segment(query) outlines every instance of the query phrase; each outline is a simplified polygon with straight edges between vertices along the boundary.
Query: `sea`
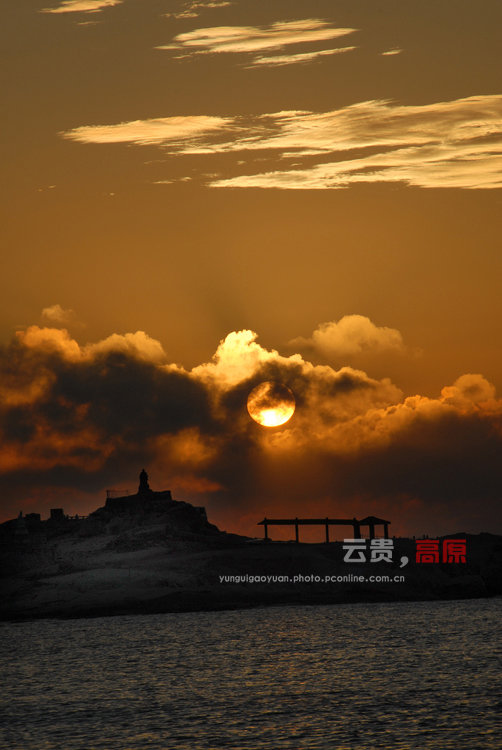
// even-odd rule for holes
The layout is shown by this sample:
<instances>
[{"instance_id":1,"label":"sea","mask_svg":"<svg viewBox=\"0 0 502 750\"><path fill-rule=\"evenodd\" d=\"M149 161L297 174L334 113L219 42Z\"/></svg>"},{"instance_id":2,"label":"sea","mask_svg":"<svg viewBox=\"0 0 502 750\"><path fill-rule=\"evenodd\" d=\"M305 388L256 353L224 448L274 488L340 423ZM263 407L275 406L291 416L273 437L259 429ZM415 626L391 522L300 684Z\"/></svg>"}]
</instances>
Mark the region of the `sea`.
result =
<instances>
[{"instance_id":1,"label":"sea","mask_svg":"<svg viewBox=\"0 0 502 750\"><path fill-rule=\"evenodd\" d=\"M283 606L228 611L125 616L68 620L46 620L1 624L0 670L1 690L0 745L3 750L169 750L369 750L374 748L436 750L489 750L502 747L501 598L457 601L340 604L327 606Z\"/></svg>"}]
</instances>

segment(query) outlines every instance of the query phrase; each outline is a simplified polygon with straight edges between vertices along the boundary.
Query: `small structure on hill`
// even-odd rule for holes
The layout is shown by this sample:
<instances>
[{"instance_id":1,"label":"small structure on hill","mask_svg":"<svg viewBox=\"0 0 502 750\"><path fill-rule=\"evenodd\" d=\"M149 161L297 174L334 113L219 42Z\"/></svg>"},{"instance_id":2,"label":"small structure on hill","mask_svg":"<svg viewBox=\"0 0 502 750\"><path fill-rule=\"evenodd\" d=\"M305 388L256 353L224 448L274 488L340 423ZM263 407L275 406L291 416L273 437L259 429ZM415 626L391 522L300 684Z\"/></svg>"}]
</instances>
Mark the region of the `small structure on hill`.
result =
<instances>
[{"instance_id":1,"label":"small structure on hill","mask_svg":"<svg viewBox=\"0 0 502 750\"><path fill-rule=\"evenodd\" d=\"M57 523L63 523L66 519L63 508L50 508L50 521Z\"/></svg>"},{"instance_id":2,"label":"small structure on hill","mask_svg":"<svg viewBox=\"0 0 502 750\"><path fill-rule=\"evenodd\" d=\"M375 527L382 524L384 528L384 538L388 538L388 531L389 521L372 516L368 516L358 521L355 517L351 519L329 518L328 517L321 519L314 518L272 519L266 517L256 525L264 525L264 540L269 541L268 530L269 525L295 525L295 541L299 543L299 525L317 525L325 527L326 543L330 543L329 532L329 526L349 525L353 527L353 538L361 538L361 526L368 526L370 539L375 539Z\"/></svg>"},{"instance_id":3,"label":"small structure on hill","mask_svg":"<svg viewBox=\"0 0 502 750\"><path fill-rule=\"evenodd\" d=\"M0 524L0 569L5 564L20 570L32 559L30 555L39 556L42 565L54 562L53 553L61 537L85 537L103 534L118 534L125 537L118 543L126 545L128 549L143 548L151 542L149 534L160 534L159 539L183 540L225 543L231 538L208 521L205 508L196 506L184 501L174 500L170 490L151 490L146 469L141 470L137 492L133 493L126 490L106 490L106 503L85 517L67 515L62 508L51 508L49 518L43 522L39 513L32 513L24 516L21 510L18 517Z\"/></svg>"},{"instance_id":4,"label":"small structure on hill","mask_svg":"<svg viewBox=\"0 0 502 750\"><path fill-rule=\"evenodd\" d=\"M25 518L23 517L23 513L21 510L16 521L14 533L16 541L23 543L28 541L29 537L29 533L27 527Z\"/></svg>"},{"instance_id":5,"label":"small structure on hill","mask_svg":"<svg viewBox=\"0 0 502 750\"><path fill-rule=\"evenodd\" d=\"M180 538L187 533L192 534L219 534L219 529L208 521L205 507L194 506L187 502L174 500L170 490L155 491L150 488L147 471L143 468L139 475L139 485L136 493L130 493L126 490L107 490L105 506L98 509L89 515L89 519L94 523L104 522L106 524L113 520L125 525L138 522L142 524L143 520L156 518L158 522L166 523L166 535Z\"/></svg>"},{"instance_id":6,"label":"small structure on hill","mask_svg":"<svg viewBox=\"0 0 502 750\"><path fill-rule=\"evenodd\" d=\"M152 492L148 482L148 474L144 468L140 471L139 480L138 495L142 495L147 494Z\"/></svg>"},{"instance_id":7,"label":"small structure on hill","mask_svg":"<svg viewBox=\"0 0 502 750\"><path fill-rule=\"evenodd\" d=\"M391 522L374 516L369 516L359 521L359 526L368 526L369 532L369 538L371 539L375 538L375 527L381 525L384 527L384 538L389 538L388 529L389 523Z\"/></svg>"},{"instance_id":8,"label":"small structure on hill","mask_svg":"<svg viewBox=\"0 0 502 750\"><path fill-rule=\"evenodd\" d=\"M124 490L122 495L117 495L115 490L107 490L107 496L105 505L105 509L117 513L133 513L149 511L164 511L177 501L174 501L170 490L155 491L150 488L148 480L148 475L144 468L143 468L139 476L139 484L137 493L131 495Z\"/></svg>"}]
</instances>

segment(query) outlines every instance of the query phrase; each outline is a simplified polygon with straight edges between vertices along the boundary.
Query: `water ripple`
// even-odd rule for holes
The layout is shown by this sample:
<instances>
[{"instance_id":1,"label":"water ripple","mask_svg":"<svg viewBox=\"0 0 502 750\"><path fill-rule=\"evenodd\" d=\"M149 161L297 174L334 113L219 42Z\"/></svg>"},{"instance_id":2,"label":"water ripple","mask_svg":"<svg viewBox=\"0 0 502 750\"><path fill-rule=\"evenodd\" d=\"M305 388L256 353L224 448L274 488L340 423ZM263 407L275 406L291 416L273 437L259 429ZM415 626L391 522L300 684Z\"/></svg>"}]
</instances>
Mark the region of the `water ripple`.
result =
<instances>
[{"instance_id":1,"label":"water ripple","mask_svg":"<svg viewBox=\"0 0 502 750\"><path fill-rule=\"evenodd\" d=\"M0 663L4 686L0 737L3 750L224 750L372 750L376 748L403 750L493 750L500 747L500 649L499 645L500 599L451 602L352 604L324 607L293 607L209 613L188 613L66 621L46 621L1 624Z\"/></svg>"}]
</instances>

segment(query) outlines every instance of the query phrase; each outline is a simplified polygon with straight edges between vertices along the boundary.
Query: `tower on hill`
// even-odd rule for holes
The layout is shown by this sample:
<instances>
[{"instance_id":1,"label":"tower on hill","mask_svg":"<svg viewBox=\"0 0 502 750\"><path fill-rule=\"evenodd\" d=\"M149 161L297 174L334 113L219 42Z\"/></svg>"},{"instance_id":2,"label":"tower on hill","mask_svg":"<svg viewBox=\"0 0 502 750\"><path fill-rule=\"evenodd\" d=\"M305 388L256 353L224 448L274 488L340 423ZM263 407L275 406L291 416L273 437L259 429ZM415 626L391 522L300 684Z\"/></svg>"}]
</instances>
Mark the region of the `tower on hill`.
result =
<instances>
[{"instance_id":1,"label":"tower on hill","mask_svg":"<svg viewBox=\"0 0 502 750\"><path fill-rule=\"evenodd\" d=\"M143 468L139 476L139 480L138 495L143 495L152 492L148 482L148 475L145 469Z\"/></svg>"},{"instance_id":2,"label":"tower on hill","mask_svg":"<svg viewBox=\"0 0 502 750\"><path fill-rule=\"evenodd\" d=\"M176 503L172 498L170 490L155 491L151 489L148 480L148 475L144 467L139 476L139 484L137 493L133 494L125 494L125 490L119 496L115 495L116 491L108 490L105 508L114 513L130 512L128 513L155 511L163 511L167 507Z\"/></svg>"}]
</instances>

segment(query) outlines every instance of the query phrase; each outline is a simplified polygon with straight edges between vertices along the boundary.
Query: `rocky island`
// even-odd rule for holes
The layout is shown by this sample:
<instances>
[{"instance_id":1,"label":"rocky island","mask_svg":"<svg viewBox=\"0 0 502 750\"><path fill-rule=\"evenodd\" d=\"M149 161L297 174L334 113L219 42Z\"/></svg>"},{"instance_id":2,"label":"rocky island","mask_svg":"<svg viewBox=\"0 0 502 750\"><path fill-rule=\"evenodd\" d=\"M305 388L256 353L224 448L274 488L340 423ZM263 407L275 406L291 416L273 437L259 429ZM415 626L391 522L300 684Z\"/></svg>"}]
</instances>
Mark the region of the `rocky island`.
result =
<instances>
[{"instance_id":1,"label":"rocky island","mask_svg":"<svg viewBox=\"0 0 502 750\"><path fill-rule=\"evenodd\" d=\"M345 563L341 542L300 544L248 538L222 531L208 521L205 509L172 498L170 490L152 491L143 469L136 494L108 493L105 505L86 517L67 516L61 508L52 509L50 517L43 522L38 514L21 515L0 525L0 619L18 620L46 617L82 617L121 614L223 609L290 603L314 604L353 601L382 601L472 598L502 594L502 537L491 534L451 534L448 539L466 539L466 562L457 563L415 564L415 540L394 537L392 561ZM409 561L405 568L400 561L405 557Z\"/></svg>"}]
</instances>

